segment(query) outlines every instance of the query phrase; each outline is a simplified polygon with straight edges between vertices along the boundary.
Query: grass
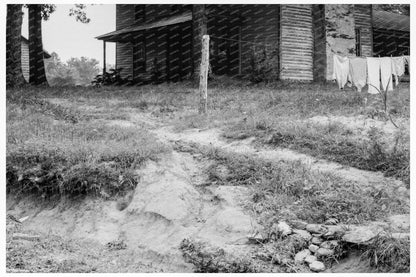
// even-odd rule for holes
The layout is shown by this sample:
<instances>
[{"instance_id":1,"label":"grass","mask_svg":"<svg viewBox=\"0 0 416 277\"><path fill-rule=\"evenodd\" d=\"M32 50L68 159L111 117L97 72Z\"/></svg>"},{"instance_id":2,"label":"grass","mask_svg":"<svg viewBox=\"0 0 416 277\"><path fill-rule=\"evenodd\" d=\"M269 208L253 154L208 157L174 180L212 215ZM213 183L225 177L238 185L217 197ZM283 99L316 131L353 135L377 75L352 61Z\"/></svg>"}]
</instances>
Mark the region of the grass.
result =
<instances>
[{"instance_id":1,"label":"grass","mask_svg":"<svg viewBox=\"0 0 416 277\"><path fill-rule=\"evenodd\" d=\"M6 250L6 264L7 272L38 273L99 273L118 272L122 273L129 272L164 272L163 267L143 259L137 259L137 256L143 257L143 254L134 250L125 245L102 245L98 243L80 239L70 239L65 236L61 236L50 234L41 235L39 241L22 241L11 239L11 236L7 236ZM28 229L23 231L27 233Z\"/></svg>"},{"instance_id":2,"label":"grass","mask_svg":"<svg viewBox=\"0 0 416 277\"><path fill-rule=\"evenodd\" d=\"M389 98L388 107L400 129L387 134L380 124L387 122L380 111L382 103L378 95L368 95L350 90L340 91L332 84L309 84L290 82L256 85L230 79L209 82L208 115L197 115L198 93L191 83L163 84L157 86L86 88L34 88L7 91L7 191L17 193L34 193L47 197L63 195L95 194L106 198L122 194L135 187L140 178L135 171L150 159L155 159L169 150L155 139L145 128L133 123L133 116L144 112L160 119L180 131L190 128L204 128L221 127L226 138L239 139L255 136L258 142L274 147L285 147L317 157L368 170L379 171L409 183L409 163L410 149L408 125L410 114L410 102L409 85L402 83ZM253 197L244 205L253 212L266 230L279 220L301 219L308 222L321 223L330 218L336 218L342 223L358 223L385 218L389 214L408 213L408 207L394 194L384 189L364 188L329 174L311 171L308 167L296 162L267 162L239 154L228 153L218 149L192 146L187 150L201 153L213 163L206 170L211 184L249 186ZM272 262L283 272L298 272L298 268L290 262L299 247L295 242L282 240L264 245L264 255L255 259L229 256L218 250L210 250L194 241L187 241L181 248L200 272L264 272ZM369 248L364 256L374 266L386 271L407 271L408 244L380 238ZM374 120L376 127L363 130L335 121L324 123L313 121L317 117L337 117L349 119ZM49 271L70 271L70 267L84 267L79 261L54 264ZM36 256L37 252L20 249L14 256L22 261ZM109 120L130 121L127 125L109 125ZM33 272L35 264L24 266ZM42 265L48 269L47 260L41 260ZM284 254L279 257L270 254L277 252ZM84 271L95 271L87 266ZM56 245L44 246L53 249Z\"/></svg>"},{"instance_id":3,"label":"grass","mask_svg":"<svg viewBox=\"0 0 416 277\"><path fill-rule=\"evenodd\" d=\"M386 141L384 133L378 127L372 127L365 137L355 135L353 129L336 122L324 124L309 122L280 122L272 125L266 121L258 121L254 122L245 122L234 126L227 131L223 136L234 139L243 138L250 136L255 136L263 143L283 148L288 148L320 158L336 162L344 165L366 170L383 172L387 177L394 177L403 181L409 185L410 183L410 137L402 130L396 132L391 140ZM395 147L389 147L392 143Z\"/></svg>"},{"instance_id":4,"label":"grass","mask_svg":"<svg viewBox=\"0 0 416 277\"><path fill-rule=\"evenodd\" d=\"M146 160L156 159L158 155L169 150L143 129L138 127L128 127L110 126L103 121L95 120L83 120L83 116L77 111L52 104L41 98L35 97L22 97L22 91L8 91L7 106L7 191L17 193L35 193L47 197L58 195L75 195L92 194L107 197L122 193L135 187L139 177L135 172ZM76 120L67 120L68 117Z\"/></svg>"},{"instance_id":5,"label":"grass","mask_svg":"<svg viewBox=\"0 0 416 277\"><path fill-rule=\"evenodd\" d=\"M375 268L381 272L410 272L410 239L396 239L392 237L388 236L378 236L365 250L361 257L364 260L368 260L371 266Z\"/></svg>"},{"instance_id":6,"label":"grass","mask_svg":"<svg viewBox=\"0 0 416 277\"><path fill-rule=\"evenodd\" d=\"M276 271L270 263L265 263L260 260L251 258L247 254L244 256L237 256L226 253L223 249L211 246L205 243L204 243L190 239L184 239L179 247L182 252L183 256L187 262L192 263L195 267L194 272L199 273L246 273L285 272L281 270Z\"/></svg>"},{"instance_id":7,"label":"grass","mask_svg":"<svg viewBox=\"0 0 416 277\"><path fill-rule=\"evenodd\" d=\"M331 218L337 218L339 222L351 224L385 218L386 214L405 213L408 209L399 197L390 194L385 189L369 188L365 189L353 182L347 181L330 174L312 171L306 166L298 162L273 162L252 158L242 154L230 153L216 148L193 145L179 150L200 153L209 160L215 162L206 169L210 183L218 185L228 185L249 186L252 190L252 198L246 207L254 212L261 223L265 226L270 227L281 218L287 219L299 219L314 223L322 223Z\"/></svg>"}]
</instances>

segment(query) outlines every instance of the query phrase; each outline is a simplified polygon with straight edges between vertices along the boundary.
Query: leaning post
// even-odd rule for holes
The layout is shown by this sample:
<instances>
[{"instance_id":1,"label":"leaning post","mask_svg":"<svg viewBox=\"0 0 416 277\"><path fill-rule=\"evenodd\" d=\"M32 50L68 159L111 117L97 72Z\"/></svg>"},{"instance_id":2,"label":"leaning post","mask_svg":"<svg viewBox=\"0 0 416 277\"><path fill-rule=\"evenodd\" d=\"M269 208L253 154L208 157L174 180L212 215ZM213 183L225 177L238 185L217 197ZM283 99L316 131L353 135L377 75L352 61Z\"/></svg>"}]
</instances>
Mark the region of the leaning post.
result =
<instances>
[{"instance_id":1,"label":"leaning post","mask_svg":"<svg viewBox=\"0 0 416 277\"><path fill-rule=\"evenodd\" d=\"M105 76L106 72L106 42L107 41L103 40L103 77Z\"/></svg>"},{"instance_id":2,"label":"leaning post","mask_svg":"<svg viewBox=\"0 0 416 277\"><path fill-rule=\"evenodd\" d=\"M199 113L202 114L206 114L207 112L207 84L208 80L209 60L209 35L203 35L202 40L202 47L201 62L199 76L200 81L199 84L199 92L200 96Z\"/></svg>"}]
</instances>

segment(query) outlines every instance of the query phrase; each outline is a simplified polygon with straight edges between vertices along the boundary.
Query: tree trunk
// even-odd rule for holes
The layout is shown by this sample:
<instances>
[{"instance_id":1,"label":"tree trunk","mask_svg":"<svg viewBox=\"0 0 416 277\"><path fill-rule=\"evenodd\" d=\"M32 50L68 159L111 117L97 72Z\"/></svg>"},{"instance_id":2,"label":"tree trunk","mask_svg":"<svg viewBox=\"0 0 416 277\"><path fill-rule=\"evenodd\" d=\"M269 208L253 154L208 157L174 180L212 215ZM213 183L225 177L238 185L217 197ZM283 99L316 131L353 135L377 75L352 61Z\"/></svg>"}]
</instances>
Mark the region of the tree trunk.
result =
<instances>
[{"instance_id":1,"label":"tree trunk","mask_svg":"<svg viewBox=\"0 0 416 277\"><path fill-rule=\"evenodd\" d=\"M22 16L22 4L8 4L7 7L6 39L6 87L15 87L23 85L26 83L22 72L21 51L21 38Z\"/></svg>"},{"instance_id":2,"label":"tree trunk","mask_svg":"<svg viewBox=\"0 0 416 277\"><path fill-rule=\"evenodd\" d=\"M42 32L42 19L41 12L42 6L39 4L32 4L28 5L29 11L29 83L35 85L48 85L45 72L44 59L43 55Z\"/></svg>"},{"instance_id":3,"label":"tree trunk","mask_svg":"<svg viewBox=\"0 0 416 277\"><path fill-rule=\"evenodd\" d=\"M207 18L206 14L205 5L193 5L192 15L193 21L193 74L193 78L197 83L199 80L199 71L201 62L202 44L202 37L207 34Z\"/></svg>"}]
</instances>

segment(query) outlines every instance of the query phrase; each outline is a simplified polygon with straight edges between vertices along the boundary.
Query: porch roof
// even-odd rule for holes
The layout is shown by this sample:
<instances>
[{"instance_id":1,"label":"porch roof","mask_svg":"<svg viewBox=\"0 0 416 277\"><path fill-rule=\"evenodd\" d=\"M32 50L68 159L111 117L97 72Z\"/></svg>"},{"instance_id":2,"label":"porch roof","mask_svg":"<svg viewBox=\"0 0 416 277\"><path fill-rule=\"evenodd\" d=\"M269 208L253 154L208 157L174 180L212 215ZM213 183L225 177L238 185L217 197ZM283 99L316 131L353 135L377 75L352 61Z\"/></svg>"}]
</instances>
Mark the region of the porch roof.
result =
<instances>
[{"instance_id":1,"label":"porch roof","mask_svg":"<svg viewBox=\"0 0 416 277\"><path fill-rule=\"evenodd\" d=\"M408 16L390 12L385 11L373 10L373 27L375 28L393 30L408 32L410 32L410 17Z\"/></svg>"},{"instance_id":2,"label":"porch roof","mask_svg":"<svg viewBox=\"0 0 416 277\"><path fill-rule=\"evenodd\" d=\"M188 12L182 14L173 16L166 18L153 22L145 24L139 24L141 25L134 24L130 26L101 35L96 37L96 39L111 42L126 42L132 40L131 35L134 33L145 30L155 28L187 22L192 20L192 12Z\"/></svg>"}]
</instances>

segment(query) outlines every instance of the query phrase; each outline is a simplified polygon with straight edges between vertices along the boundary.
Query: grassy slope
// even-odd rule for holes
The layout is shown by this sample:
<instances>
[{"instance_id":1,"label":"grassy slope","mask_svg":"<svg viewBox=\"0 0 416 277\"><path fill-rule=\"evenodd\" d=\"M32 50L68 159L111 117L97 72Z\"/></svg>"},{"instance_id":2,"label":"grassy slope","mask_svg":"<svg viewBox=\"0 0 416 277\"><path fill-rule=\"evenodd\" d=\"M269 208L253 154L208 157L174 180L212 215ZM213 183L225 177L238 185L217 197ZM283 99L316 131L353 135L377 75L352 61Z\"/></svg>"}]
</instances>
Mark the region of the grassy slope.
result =
<instances>
[{"instance_id":1,"label":"grassy slope","mask_svg":"<svg viewBox=\"0 0 416 277\"><path fill-rule=\"evenodd\" d=\"M7 98L7 189L16 193L38 193L45 197L57 195L73 195L93 193L107 197L135 187L138 178L134 171L148 159L155 159L158 154L167 151L166 147L159 143L145 130L136 126L128 127L111 126L102 121L95 120L85 117L77 111L52 104L30 91L8 91Z\"/></svg>"}]
</instances>

